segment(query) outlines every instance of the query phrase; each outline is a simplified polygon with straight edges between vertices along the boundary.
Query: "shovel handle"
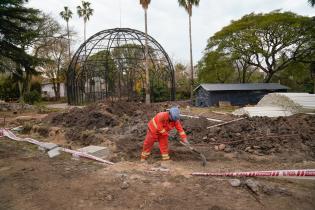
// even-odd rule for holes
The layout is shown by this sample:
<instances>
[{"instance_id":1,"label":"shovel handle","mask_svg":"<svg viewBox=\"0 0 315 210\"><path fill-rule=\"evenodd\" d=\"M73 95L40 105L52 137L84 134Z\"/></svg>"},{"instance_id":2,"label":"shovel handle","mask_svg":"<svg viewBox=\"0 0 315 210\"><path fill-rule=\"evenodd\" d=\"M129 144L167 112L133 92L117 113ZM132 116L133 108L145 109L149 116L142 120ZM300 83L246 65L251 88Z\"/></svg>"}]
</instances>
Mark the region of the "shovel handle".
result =
<instances>
[{"instance_id":1,"label":"shovel handle","mask_svg":"<svg viewBox=\"0 0 315 210\"><path fill-rule=\"evenodd\" d=\"M191 146L186 144L182 142L180 142L182 145L189 149L193 152L199 155L200 155L200 156L202 160L202 165L205 166L207 161L204 155L200 152L196 150L192 147Z\"/></svg>"},{"instance_id":2,"label":"shovel handle","mask_svg":"<svg viewBox=\"0 0 315 210\"><path fill-rule=\"evenodd\" d=\"M181 144L187 148L188 148L192 151L198 152L193 148L193 147L184 143L180 141Z\"/></svg>"}]
</instances>

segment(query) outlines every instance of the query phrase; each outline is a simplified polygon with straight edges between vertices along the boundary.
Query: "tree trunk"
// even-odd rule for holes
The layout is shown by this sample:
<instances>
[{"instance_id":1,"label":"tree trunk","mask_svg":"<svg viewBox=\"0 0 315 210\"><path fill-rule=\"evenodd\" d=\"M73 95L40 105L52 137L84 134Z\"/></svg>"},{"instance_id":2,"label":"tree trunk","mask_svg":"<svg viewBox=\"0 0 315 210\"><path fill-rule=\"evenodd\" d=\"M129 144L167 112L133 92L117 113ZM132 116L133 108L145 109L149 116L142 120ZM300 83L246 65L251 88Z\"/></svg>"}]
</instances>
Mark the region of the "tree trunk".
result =
<instances>
[{"instance_id":1,"label":"tree trunk","mask_svg":"<svg viewBox=\"0 0 315 210\"><path fill-rule=\"evenodd\" d=\"M68 57L69 55L68 61L68 65L70 65L71 61L71 49L70 44L71 46L70 38L69 25L67 20L67 29L68 45ZM64 82L64 96L67 97L68 88L67 87L67 73L68 69L66 69L66 78Z\"/></svg>"},{"instance_id":2,"label":"tree trunk","mask_svg":"<svg viewBox=\"0 0 315 210\"><path fill-rule=\"evenodd\" d=\"M191 15L189 15L189 31L190 47L190 60L191 76L191 92L190 90L191 94L191 102L193 102L193 93L194 79L194 75L193 62L192 47L192 41L191 26Z\"/></svg>"},{"instance_id":3,"label":"tree trunk","mask_svg":"<svg viewBox=\"0 0 315 210\"><path fill-rule=\"evenodd\" d=\"M25 68L25 76L24 85L23 90L24 88L24 93L22 94L29 94L30 92L31 86L31 82L32 76L30 72L29 74L29 70Z\"/></svg>"},{"instance_id":4,"label":"tree trunk","mask_svg":"<svg viewBox=\"0 0 315 210\"><path fill-rule=\"evenodd\" d=\"M242 74L243 72L242 83L244 83L246 82L246 69L244 69L244 66L242 72L243 70Z\"/></svg>"},{"instance_id":5,"label":"tree trunk","mask_svg":"<svg viewBox=\"0 0 315 210\"><path fill-rule=\"evenodd\" d=\"M56 96L55 94L56 97L56 100L59 100L60 98L60 82L57 82Z\"/></svg>"},{"instance_id":6,"label":"tree trunk","mask_svg":"<svg viewBox=\"0 0 315 210\"><path fill-rule=\"evenodd\" d=\"M269 83L274 73L268 73L265 79L264 78L264 83Z\"/></svg>"},{"instance_id":7,"label":"tree trunk","mask_svg":"<svg viewBox=\"0 0 315 210\"><path fill-rule=\"evenodd\" d=\"M149 66L148 57L148 42L147 25L147 9L145 9L145 65L146 81L146 85L145 90L146 94L145 101L146 104L150 104L150 82L149 71L148 64Z\"/></svg>"},{"instance_id":8,"label":"tree trunk","mask_svg":"<svg viewBox=\"0 0 315 210\"><path fill-rule=\"evenodd\" d=\"M84 19L84 43L86 40L86 21Z\"/></svg>"},{"instance_id":9,"label":"tree trunk","mask_svg":"<svg viewBox=\"0 0 315 210\"><path fill-rule=\"evenodd\" d=\"M19 97L19 101L22 102L24 101L23 92L23 71L22 73L22 77L21 75L19 76L18 77L18 81ZM20 70L20 65L16 63L15 69L16 67L16 72L19 72Z\"/></svg>"},{"instance_id":10,"label":"tree trunk","mask_svg":"<svg viewBox=\"0 0 315 210\"><path fill-rule=\"evenodd\" d=\"M69 27L68 20L67 23L67 30L68 44L68 49L69 63L70 65L71 60L71 56L70 43L71 45L70 40Z\"/></svg>"},{"instance_id":11,"label":"tree trunk","mask_svg":"<svg viewBox=\"0 0 315 210\"><path fill-rule=\"evenodd\" d=\"M56 101L57 99L57 93L58 95L57 91L57 87L55 79L52 80L53 87L55 98Z\"/></svg>"},{"instance_id":12,"label":"tree trunk","mask_svg":"<svg viewBox=\"0 0 315 210\"><path fill-rule=\"evenodd\" d=\"M23 86L23 82L22 81L18 81L19 94L20 94L19 98L19 102L24 102Z\"/></svg>"},{"instance_id":13,"label":"tree trunk","mask_svg":"<svg viewBox=\"0 0 315 210\"><path fill-rule=\"evenodd\" d=\"M84 19L84 44L86 41L86 22ZM86 45L85 43L84 52L84 59L86 59ZM85 65L84 66L85 68Z\"/></svg>"}]
</instances>

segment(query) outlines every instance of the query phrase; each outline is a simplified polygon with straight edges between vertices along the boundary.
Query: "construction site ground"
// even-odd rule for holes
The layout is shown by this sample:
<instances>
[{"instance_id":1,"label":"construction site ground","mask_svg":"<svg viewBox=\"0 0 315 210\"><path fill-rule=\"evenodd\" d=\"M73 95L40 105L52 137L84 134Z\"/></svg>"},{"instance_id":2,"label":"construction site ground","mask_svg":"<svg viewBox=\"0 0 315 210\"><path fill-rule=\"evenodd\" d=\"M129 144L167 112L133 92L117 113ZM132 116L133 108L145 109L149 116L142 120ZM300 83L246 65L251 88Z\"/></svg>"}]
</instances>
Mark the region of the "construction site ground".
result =
<instances>
[{"instance_id":1,"label":"construction site ground","mask_svg":"<svg viewBox=\"0 0 315 210\"><path fill-rule=\"evenodd\" d=\"M77 159L66 153L50 159L45 152L28 143L12 141L7 138L0 138L0 209L213 209L315 209L315 180L270 178L252 178L257 186L257 191L243 183L249 178L240 178L242 184L237 187L231 186L227 177L201 177L191 176L191 172L222 172L291 169L315 169L315 116L301 114L288 117L273 118L259 117L242 119L229 114L230 111L190 107L186 102L170 103L160 103L149 105L137 103L118 102L114 103L104 102L80 108L64 109L40 115L35 111L12 113L6 112L6 128L23 126L22 130L14 133L21 137L31 137L37 140L56 143L61 146L72 149L77 149L90 145L106 146L110 152L108 159L115 165L106 165L82 158ZM157 143L147 164L139 161L141 150L147 127L147 123L157 112L162 111L174 104L180 105L184 116L182 122L192 146L204 153L208 161L206 167L201 166L199 157L195 155L178 143L179 139L174 131L170 136L170 155L173 161L161 162ZM218 127L210 127L233 120L238 120Z\"/></svg>"}]
</instances>

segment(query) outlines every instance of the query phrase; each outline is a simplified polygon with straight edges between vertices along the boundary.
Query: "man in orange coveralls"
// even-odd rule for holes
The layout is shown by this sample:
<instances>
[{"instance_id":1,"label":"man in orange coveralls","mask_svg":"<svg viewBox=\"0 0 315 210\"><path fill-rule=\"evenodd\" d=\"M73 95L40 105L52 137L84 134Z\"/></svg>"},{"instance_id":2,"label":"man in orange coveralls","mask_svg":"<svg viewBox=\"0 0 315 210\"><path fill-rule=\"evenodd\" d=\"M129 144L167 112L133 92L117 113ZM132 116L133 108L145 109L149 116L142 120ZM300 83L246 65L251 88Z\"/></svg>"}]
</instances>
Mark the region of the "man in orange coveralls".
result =
<instances>
[{"instance_id":1,"label":"man in orange coveralls","mask_svg":"<svg viewBox=\"0 0 315 210\"><path fill-rule=\"evenodd\" d=\"M141 154L141 161L145 161L148 157L154 144L157 140L159 143L160 151L162 156L162 160L170 160L168 148L168 134L170 130L176 128L181 138L181 141L186 144L189 144L186 133L185 133L179 120L180 118L180 112L178 107L172 107L169 111L165 112L161 112L156 115L153 119L148 122L148 128L145 140L143 146L143 150Z\"/></svg>"}]
</instances>

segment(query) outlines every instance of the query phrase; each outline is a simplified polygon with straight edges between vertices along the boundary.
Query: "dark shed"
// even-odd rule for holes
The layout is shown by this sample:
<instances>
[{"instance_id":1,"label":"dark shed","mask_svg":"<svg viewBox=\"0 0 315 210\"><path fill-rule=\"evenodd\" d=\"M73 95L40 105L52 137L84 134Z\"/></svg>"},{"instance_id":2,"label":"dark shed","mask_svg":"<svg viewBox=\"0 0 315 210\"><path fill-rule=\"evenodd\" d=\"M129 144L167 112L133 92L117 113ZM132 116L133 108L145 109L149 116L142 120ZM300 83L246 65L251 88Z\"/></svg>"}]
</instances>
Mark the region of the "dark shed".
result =
<instances>
[{"instance_id":1,"label":"dark shed","mask_svg":"<svg viewBox=\"0 0 315 210\"><path fill-rule=\"evenodd\" d=\"M277 83L247 83L243 84L201 84L194 90L196 99L194 105L203 107L210 106L214 106L218 105L220 101L226 101L231 103L231 105L238 105L238 106L250 104L257 104L260 99L265 95L272 92L287 92L288 87L282 85Z\"/></svg>"}]
</instances>

